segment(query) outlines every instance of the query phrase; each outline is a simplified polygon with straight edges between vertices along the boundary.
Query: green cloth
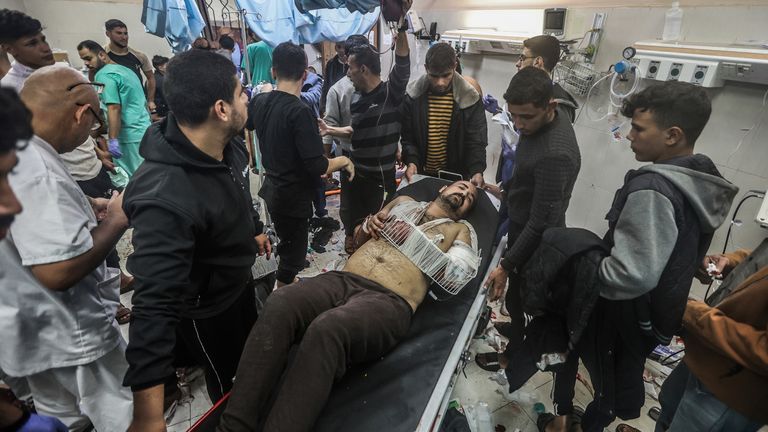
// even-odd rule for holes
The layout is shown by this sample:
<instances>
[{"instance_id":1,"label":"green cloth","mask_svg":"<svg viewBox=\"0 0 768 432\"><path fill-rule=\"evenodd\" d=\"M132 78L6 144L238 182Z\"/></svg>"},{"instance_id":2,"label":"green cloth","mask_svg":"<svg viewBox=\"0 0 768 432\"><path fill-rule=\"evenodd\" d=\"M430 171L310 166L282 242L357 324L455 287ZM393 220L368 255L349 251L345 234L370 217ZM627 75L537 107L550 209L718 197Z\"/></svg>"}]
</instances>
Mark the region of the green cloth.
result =
<instances>
[{"instance_id":1,"label":"green cloth","mask_svg":"<svg viewBox=\"0 0 768 432\"><path fill-rule=\"evenodd\" d=\"M266 42L260 41L247 46L246 54L251 67L251 75L252 83L257 84L264 82L274 84L275 82L272 77L271 73L272 61L272 54L273 50ZM247 67L244 56L241 67L244 69Z\"/></svg>"},{"instance_id":2,"label":"green cloth","mask_svg":"<svg viewBox=\"0 0 768 432\"><path fill-rule=\"evenodd\" d=\"M121 150L124 143L140 143L151 122L146 106L147 102L142 85L135 73L126 67L114 64L106 64L95 75L94 81L106 85L99 96L103 105L121 104L121 129L118 138L121 144ZM104 116L107 121L109 116Z\"/></svg>"},{"instance_id":3,"label":"green cloth","mask_svg":"<svg viewBox=\"0 0 768 432\"><path fill-rule=\"evenodd\" d=\"M123 155L119 158L112 158L115 165L123 169L129 178L131 178L140 165L144 162L144 160L139 153L140 142L126 142L120 141L120 149Z\"/></svg>"}]
</instances>

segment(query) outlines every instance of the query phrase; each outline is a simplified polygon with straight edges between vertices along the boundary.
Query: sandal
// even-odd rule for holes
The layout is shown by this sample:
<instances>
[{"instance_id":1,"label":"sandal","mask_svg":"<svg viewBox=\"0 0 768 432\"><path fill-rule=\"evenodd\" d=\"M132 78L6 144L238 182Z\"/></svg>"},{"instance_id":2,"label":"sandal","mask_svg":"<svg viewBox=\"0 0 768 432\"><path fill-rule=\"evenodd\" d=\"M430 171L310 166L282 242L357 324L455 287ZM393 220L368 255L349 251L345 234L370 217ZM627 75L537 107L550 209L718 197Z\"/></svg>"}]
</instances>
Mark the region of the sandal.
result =
<instances>
[{"instance_id":1,"label":"sandal","mask_svg":"<svg viewBox=\"0 0 768 432\"><path fill-rule=\"evenodd\" d=\"M117 307L116 318L118 324L122 325L130 323L131 318L131 309L128 308L121 304Z\"/></svg>"},{"instance_id":2,"label":"sandal","mask_svg":"<svg viewBox=\"0 0 768 432\"><path fill-rule=\"evenodd\" d=\"M485 353L480 353L476 354L475 359L476 364L482 369L491 372L497 372L500 368L499 357L499 353L495 352L489 352Z\"/></svg>"},{"instance_id":3,"label":"sandal","mask_svg":"<svg viewBox=\"0 0 768 432\"><path fill-rule=\"evenodd\" d=\"M617 426L615 430L617 432L641 432L640 430L631 426L627 424L622 423L618 425Z\"/></svg>"}]
</instances>

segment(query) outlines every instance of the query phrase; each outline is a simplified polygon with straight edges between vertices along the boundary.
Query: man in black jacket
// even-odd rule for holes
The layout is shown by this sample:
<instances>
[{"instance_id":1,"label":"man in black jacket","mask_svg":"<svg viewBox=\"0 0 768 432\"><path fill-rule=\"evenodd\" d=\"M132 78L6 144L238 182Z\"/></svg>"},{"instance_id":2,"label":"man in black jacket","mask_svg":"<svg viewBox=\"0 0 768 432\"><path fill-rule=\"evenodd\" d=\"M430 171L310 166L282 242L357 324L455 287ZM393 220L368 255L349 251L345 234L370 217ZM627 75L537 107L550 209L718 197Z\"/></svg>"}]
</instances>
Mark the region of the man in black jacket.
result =
<instances>
[{"instance_id":1,"label":"man in black jacket","mask_svg":"<svg viewBox=\"0 0 768 432\"><path fill-rule=\"evenodd\" d=\"M481 96L461 75L455 72L457 62L455 50L448 44L439 43L432 46L427 52L425 64L426 74L408 85L405 98L401 107L402 125L401 132L402 158L408 167L405 174L409 182L416 172L436 176L442 170L460 174L480 188L484 183L483 176L486 166L487 124Z\"/></svg>"},{"instance_id":2,"label":"man in black jacket","mask_svg":"<svg viewBox=\"0 0 768 432\"><path fill-rule=\"evenodd\" d=\"M322 93L320 103L320 110L325 111L327 96L330 89L334 84L347 75L348 66L347 63L347 58L346 45L344 41L335 43L336 55L331 58L326 64L323 80Z\"/></svg>"},{"instance_id":3,"label":"man in black jacket","mask_svg":"<svg viewBox=\"0 0 768 432\"><path fill-rule=\"evenodd\" d=\"M134 305L127 356L129 367L123 383L133 389L135 404L131 431L164 431L163 383L175 379L174 348L180 342L206 371L206 382L211 400L215 402L230 389L244 343L256 318L254 290L249 289L250 270L257 253L271 254L270 244L253 206L249 187L247 151L237 136L246 123L247 97L235 75L235 66L227 59L210 51L193 50L176 56L168 64L164 87L166 100L171 111L164 121L152 125L143 140L140 150L145 162L136 173L125 192L124 208L134 229L133 236L134 253L128 258L128 268L135 278Z\"/></svg>"},{"instance_id":4,"label":"man in black jacket","mask_svg":"<svg viewBox=\"0 0 768 432\"><path fill-rule=\"evenodd\" d=\"M527 260L538 247L543 232L548 228L565 226L565 214L580 167L580 155L574 131L568 119L557 109L557 103L553 99L552 84L548 74L537 68L524 68L513 77L504 96L507 103L508 116L513 120L521 136L518 144L515 170L502 196L509 215L509 224L507 250L499 266L492 271L486 283L491 290L491 300L500 299L510 279L505 301L511 317L510 343L504 355L498 358L498 366L506 368L506 361L523 340L524 319L520 297L521 278L520 273ZM497 360L488 358L486 364ZM477 359L482 368L484 360Z\"/></svg>"}]
</instances>

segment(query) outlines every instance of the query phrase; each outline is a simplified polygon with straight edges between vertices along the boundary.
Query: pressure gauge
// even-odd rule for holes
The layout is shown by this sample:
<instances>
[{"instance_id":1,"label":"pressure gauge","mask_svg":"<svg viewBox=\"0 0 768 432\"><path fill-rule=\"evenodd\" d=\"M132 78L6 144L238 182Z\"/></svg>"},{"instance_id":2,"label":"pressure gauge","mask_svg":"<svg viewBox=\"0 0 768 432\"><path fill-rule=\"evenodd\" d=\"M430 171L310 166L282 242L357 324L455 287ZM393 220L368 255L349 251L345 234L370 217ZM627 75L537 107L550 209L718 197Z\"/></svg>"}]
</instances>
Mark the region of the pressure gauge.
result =
<instances>
[{"instance_id":1,"label":"pressure gauge","mask_svg":"<svg viewBox=\"0 0 768 432\"><path fill-rule=\"evenodd\" d=\"M623 50L622 54L625 59L628 60L632 59L636 54L636 49L633 47L628 47Z\"/></svg>"}]
</instances>

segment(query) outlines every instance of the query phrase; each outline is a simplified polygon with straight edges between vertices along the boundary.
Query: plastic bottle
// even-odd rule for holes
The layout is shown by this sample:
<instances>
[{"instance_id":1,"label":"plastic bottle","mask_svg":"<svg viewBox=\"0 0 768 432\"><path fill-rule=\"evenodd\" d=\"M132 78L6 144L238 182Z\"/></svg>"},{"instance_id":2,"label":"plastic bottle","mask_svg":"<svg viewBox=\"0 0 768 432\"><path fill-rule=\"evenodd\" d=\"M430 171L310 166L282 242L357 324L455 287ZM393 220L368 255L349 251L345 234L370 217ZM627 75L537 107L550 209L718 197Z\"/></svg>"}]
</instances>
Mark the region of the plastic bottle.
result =
<instances>
[{"instance_id":1,"label":"plastic bottle","mask_svg":"<svg viewBox=\"0 0 768 432\"><path fill-rule=\"evenodd\" d=\"M482 401L478 403L476 408L477 432L493 432L493 426L491 420L491 415L488 404Z\"/></svg>"},{"instance_id":2,"label":"plastic bottle","mask_svg":"<svg viewBox=\"0 0 768 432\"><path fill-rule=\"evenodd\" d=\"M679 1L673 1L672 6L665 14L665 23L662 38L665 41L675 41L680 38L683 18L683 11L679 6Z\"/></svg>"}]
</instances>

